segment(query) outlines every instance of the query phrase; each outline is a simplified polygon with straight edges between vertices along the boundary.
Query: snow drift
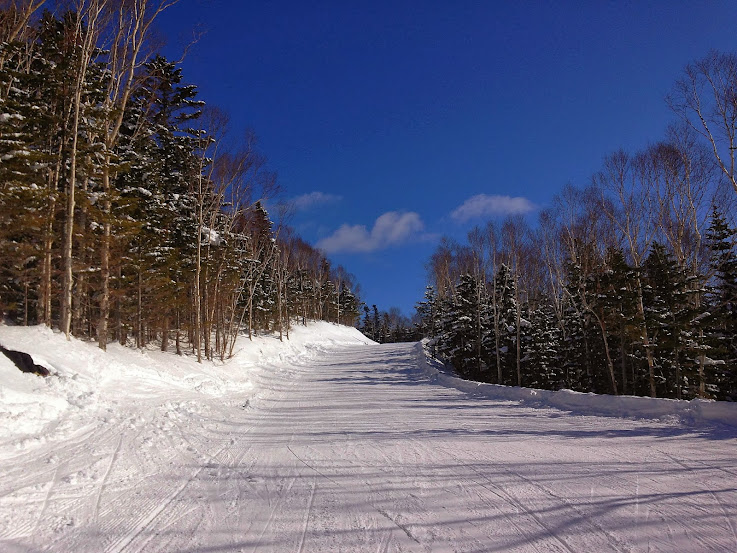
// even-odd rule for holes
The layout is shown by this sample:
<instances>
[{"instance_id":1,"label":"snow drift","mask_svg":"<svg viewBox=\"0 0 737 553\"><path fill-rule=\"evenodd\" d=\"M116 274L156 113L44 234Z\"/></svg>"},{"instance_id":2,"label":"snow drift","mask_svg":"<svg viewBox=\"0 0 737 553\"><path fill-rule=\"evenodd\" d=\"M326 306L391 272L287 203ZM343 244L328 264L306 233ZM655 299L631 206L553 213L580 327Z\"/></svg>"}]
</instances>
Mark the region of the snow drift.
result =
<instances>
[{"instance_id":1,"label":"snow drift","mask_svg":"<svg viewBox=\"0 0 737 553\"><path fill-rule=\"evenodd\" d=\"M197 362L192 355L179 356L150 349L138 350L112 343L104 353L95 344L74 339L67 341L64 336L44 326L22 327L0 325L0 345L30 353L35 363L49 369L53 376L47 378L21 373L9 359L0 354L0 456L32 444L65 437L97 421L117 418L124 405L140 400L161 404L183 397L187 401L195 401L198 395L213 397L237 395L243 401L257 394L267 368L271 371L295 361L309 358L331 347L373 343L355 329L324 322L311 322L306 326L296 325L290 332L290 339L282 342L274 335L257 336L251 341L244 337L239 340L233 358L223 362Z\"/></svg>"},{"instance_id":2,"label":"snow drift","mask_svg":"<svg viewBox=\"0 0 737 553\"><path fill-rule=\"evenodd\" d=\"M29 327L0 326L0 344L30 353L35 363L47 368L53 375L47 378L22 373L4 355L0 359L0 455L33 444L66 437L97 421L115 420L124 404L146 400L158 406L177 401L195 404L198 396L237 398L240 402L254 401L268 379L293 363L301 363L335 347L374 343L353 328L322 322L313 322L305 326L297 325L290 332L290 339L281 341L274 335L258 335L251 341L245 338L239 340L233 358L224 362L197 363L192 355L177 356L152 349L138 350L111 343L106 353L91 343L74 339L67 341L62 335L43 326ZM438 383L488 398L519 401L531 406L553 407L575 413L654 419L675 418L687 424L720 423L737 427L737 404L701 400L683 401L627 396L604 396L567 390L551 391L502 386L466 381L450 374L441 364L427 356L421 344L416 345L418 364L427 376Z\"/></svg>"},{"instance_id":3,"label":"snow drift","mask_svg":"<svg viewBox=\"0 0 737 553\"><path fill-rule=\"evenodd\" d=\"M632 396L612 396L577 392L570 390L551 391L519 387L512 387L464 380L454 375L438 361L430 357L422 343L417 343L416 348L418 363L430 378L440 384L452 387L488 398L518 401L534 406L552 407L579 414L615 416L648 419L664 419L675 418L687 424L717 423L737 427L737 404L696 399L690 401Z\"/></svg>"}]
</instances>

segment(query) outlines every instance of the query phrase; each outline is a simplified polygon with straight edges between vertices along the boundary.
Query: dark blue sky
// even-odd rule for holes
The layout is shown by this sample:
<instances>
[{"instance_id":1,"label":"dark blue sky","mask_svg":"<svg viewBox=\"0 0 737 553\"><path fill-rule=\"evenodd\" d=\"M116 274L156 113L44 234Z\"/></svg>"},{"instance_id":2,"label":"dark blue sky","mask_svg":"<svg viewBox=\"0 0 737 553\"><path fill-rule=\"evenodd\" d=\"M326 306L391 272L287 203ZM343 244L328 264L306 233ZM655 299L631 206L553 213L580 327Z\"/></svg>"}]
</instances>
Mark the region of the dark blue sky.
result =
<instances>
[{"instance_id":1,"label":"dark blue sky","mask_svg":"<svg viewBox=\"0 0 737 553\"><path fill-rule=\"evenodd\" d=\"M737 1L586 2L399 2L276 2L209 0L182 0L162 16L160 28L169 40L164 52L176 59L197 28L207 31L183 61L185 80L199 86L201 99L225 109L231 115L232 137L237 139L247 127L255 131L272 170L277 171L285 199L302 197L292 223L305 239L328 250L330 258L355 274L362 286L364 300L385 309L396 305L409 315L425 287L425 263L443 233L462 239L473 225L512 210L523 211L546 205L565 184L585 185L605 155L619 148L636 149L661 138L672 117L663 99L685 64L706 54L709 49L737 50Z\"/></svg>"}]
</instances>

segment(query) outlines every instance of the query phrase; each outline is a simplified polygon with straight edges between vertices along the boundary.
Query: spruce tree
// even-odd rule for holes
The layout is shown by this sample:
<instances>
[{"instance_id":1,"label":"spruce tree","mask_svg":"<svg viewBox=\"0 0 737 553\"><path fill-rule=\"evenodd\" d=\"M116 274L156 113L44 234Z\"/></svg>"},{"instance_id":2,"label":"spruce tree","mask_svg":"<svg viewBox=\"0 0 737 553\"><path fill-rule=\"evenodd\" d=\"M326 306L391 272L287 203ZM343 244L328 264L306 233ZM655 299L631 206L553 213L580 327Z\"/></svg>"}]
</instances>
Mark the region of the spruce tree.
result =
<instances>
[{"instance_id":1,"label":"spruce tree","mask_svg":"<svg viewBox=\"0 0 737 553\"><path fill-rule=\"evenodd\" d=\"M492 325L494 334L493 344L489 344L489 351L495 366L498 360L503 380L498 384L516 385L516 313L517 309L516 302L515 284L510 268L505 264L501 264L494 279L494 293L496 297L496 319Z\"/></svg>"},{"instance_id":2,"label":"spruce tree","mask_svg":"<svg viewBox=\"0 0 737 553\"><path fill-rule=\"evenodd\" d=\"M39 86L43 76L38 57L32 53L29 61L22 44L0 44L0 56L6 61L0 73L0 88L4 96L0 103L0 313L4 312L14 320L27 324L35 322L38 311L38 293L41 282L40 271L43 255L42 246L46 220L47 190L45 184L45 166L50 161L44 150L43 138L48 128L45 111L36 106Z\"/></svg>"},{"instance_id":3,"label":"spruce tree","mask_svg":"<svg viewBox=\"0 0 737 553\"><path fill-rule=\"evenodd\" d=\"M735 251L735 238L737 231L731 227L721 212L714 206L706 238L711 253L710 264L713 274L712 281L707 285L706 296L710 315L708 319L709 349L708 358L712 361L709 370L714 387L714 393L717 398L737 401L737 255Z\"/></svg>"},{"instance_id":4,"label":"spruce tree","mask_svg":"<svg viewBox=\"0 0 737 553\"><path fill-rule=\"evenodd\" d=\"M659 396L675 398L688 394L689 384L693 385L697 376L687 371L684 375L684 349L686 344L687 326L690 317L687 298L685 274L662 244L655 242L643 266L646 284L643 297L645 306L646 323L652 334L652 344L656 367L656 383Z\"/></svg>"},{"instance_id":5,"label":"spruce tree","mask_svg":"<svg viewBox=\"0 0 737 553\"><path fill-rule=\"evenodd\" d=\"M554 310L549 304L545 303L530 313L530 338L529 343L524 361L527 368L525 375L527 386L534 388L557 390L563 387L563 375L560 369L559 360L560 335Z\"/></svg>"},{"instance_id":6,"label":"spruce tree","mask_svg":"<svg viewBox=\"0 0 737 553\"><path fill-rule=\"evenodd\" d=\"M607 269L602 278L603 297L600 298L611 336L610 345L613 362L617 371L621 394L634 394L635 371L636 367L631 355L633 338L636 332L636 318L637 314L636 299L634 291L634 271L628 264L621 248L614 247L608 249L605 256L605 261Z\"/></svg>"},{"instance_id":7,"label":"spruce tree","mask_svg":"<svg viewBox=\"0 0 737 553\"><path fill-rule=\"evenodd\" d=\"M581 267L576 264L569 264L566 279L562 325L562 332L561 355L563 363L563 376L566 388L578 391L591 391L591 365L589 328L590 324L590 317L583 306L581 289L584 285Z\"/></svg>"}]
</instances>

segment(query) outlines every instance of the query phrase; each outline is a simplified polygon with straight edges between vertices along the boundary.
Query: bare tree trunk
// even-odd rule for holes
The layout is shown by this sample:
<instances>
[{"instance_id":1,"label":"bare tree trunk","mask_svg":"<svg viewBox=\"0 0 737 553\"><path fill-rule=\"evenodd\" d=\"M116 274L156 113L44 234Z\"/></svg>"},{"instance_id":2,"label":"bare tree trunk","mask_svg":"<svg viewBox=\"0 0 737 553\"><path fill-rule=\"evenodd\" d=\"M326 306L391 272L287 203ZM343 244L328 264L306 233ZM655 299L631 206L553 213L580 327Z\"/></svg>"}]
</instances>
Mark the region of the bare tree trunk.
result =
<instances>
[{"instance_id":1,"label":"bare tree trunk","mask_svg":"<svg viewBox=\"0 0 737 553\"><path fill-rule=\"evenodd\" d=\"M180 339L180 312L177 308L176 315L176 327L175 342L176 354L181 356L182 355Z\"/></svg>"},{"instance_id":2,"label":"bare tree trunk","mask_svg":"<svg viewBox=\"0 0 737 553\"><path fill-rule=\"evenodd\" d=\"M648 367L648 379L650 391L650 396L654 398L657 396L654 374L654 361L651 344L649 338L645 315L642 284L639 275L636 279L637 303L638 313L640 320L641 339L645 350Z\"/></svg>"},{"instance_id":3,"label":"bare tree trunk","mask_svg":"<svg viewBox=\"0 0 737 553\"><path fill-rule=\"evenodd\" d=\"M620 329L620 350L621 364L622 386L622 395L627 395L627 385L626 362L626 345L624 329Z\"/></svg>"},{"instance_id":4,"label":"bare tree trunk","mask_svg":"<svg viewBox=\"0 0 737 553\"><path fill-rule=\"evenodd\" d=\"M476 284L477 292L476 318L477 330L477 369L479 376L483 371L482 348L483 337L482 320L481 314L482 310L482 306L481 283L477 280Z\"/></svg>"},{"instance_id":5,"label":"bare tree trunk","mask_svg":"<svg viewBox=\"0 0 737 553\"><path fill-rule=\"evenodd\" d=\"M79 82L74 97L74 115L72 128L73 136L70 158L70 166L69 181L67 185L67 196L66 215L64 231L64 241L62 258L64 271L63 276L61 314L61 329L68 340L70 339L72 310L73 274L73 249L75 201L77 166L78 133L80 118L82 89L83 83ZM84 77L80 76L78 81L83 81Z\"/></svg>"},{"instance_id":6,"label":"bare tree trunk","mask_svg":"<svg viewBox=\"0 0 737 553\"><path fill-rule=\"evenodd\" d=\"M288 293L288 285L286 281L289 275L285 275L284 305L286 324L286 339L289 340L290 320L289 304Z\"/></svg>"},{"instance_id":7,"label":"bare tree trunk","mask_svg":"<svg viewBox=\"0 0 737 553\"><path fill-rule=\"evenodd\" d=\"M84 313L85 298L87 294L87 241L87 206L83 204L79 214L79 226L82 230L79 240L79 251L80 265L86 269L79 273L73 296L73 307L72 328L74 334L82 332ZM89 176L85 176L82 185L82 190L83 196L87 194L89 187Z\"/></svg>"},{"instance_id":8,"label":"bare tree trunk","mask_svg":"<svg viewBox=\"0 0 737 553\"><path fill-rule=\"evenodd\" d=\"M592 311L599 325L601 331L607 363L608 372L610 377L610 382L612 386L612 394L616 396L618 392L615 375L615 371L611 355L608 341L606 324L603 317L603 313L596 313Z\"/></svg>"},{"instance_id":9,"label":"bare tree trunk","mask_svg":"<svg viewBox=\"0 0 737 553\"><path fill-rule=\"evenodd\" d=\"M28 314L28 301L29 293L28 295L29 286L27 281L25 282L24 283L24 326L28 326L29 321Z\"/></svg>"},{"instance_id":10,"label":"bare tree trunk","mask_svg":"<svg viewBox=\"0 0 737 553\"><path fill-rule=\"evenodd\" d=\"M121 301L120 297L116 297L116 337L118 341L121 345L126 345L127 341L127 332L123 325L121 307ZM119 281L122 281L122 266L119 264L117 268L117 276Z\"/></svg>"},{"instance_id":11,"label":"bare tree trunk","mask_svg":"<svg viewBox=\"0 0 737 553\"><path fill-rule=\"evenodd\" d=\"M87 71L95 49L98 30L99 19L103 9L102 0L80 0L77 10L77 19L75 31L75 36L81 43L77 62L74 94L72 100L72 142L70 154L70 162L69 181L67 185L67 199L62 260L64 272L61 299L61 328L68 340L70 338L72 311L73 265L74 214L76 203L77 160L79 133L82 112L83 94L86 82Z\"/></svg>"},{"instance_id":12,"label":"bare tree trunk","mask_svg":"<svg viewBox=\"0 0 737 553\"><path fill-rule=\"evenodd\" d=\"M193 345L196 351L198 362L202 363L202 350L201 339L202 331L201 327L202 321L201 313L200 282L202 268L201 241L202 217L200 208L199 221L200 219L196 248L195 278L193 286L194 302L194 327Z\"/></svg>"},{"instance_id":13,"label":"bare tree trunk","mask_svg":"<svg viewBox=\"0 0 737 553\"><path fill-rule=\"evenodd\" d=\"M51 327L52 323L52 259L54 239L54 232L53 225L55 216L57 196L56 191L60 166L60 160L57 164L55 173L56 177L52 179L50 175L49 190L49 200L44 232L44 255L42 267L41 304L42 317L40 318L46 326Z\"/></svg>"},{"instance_id":14,"label":"bare tree trunk","mask_svg":"<svg viewBox=\"0 0 737 553\"><path fill-rule=\"evenodd\" d=\"M202 336L202 340L204 348L204 355L206 359L212 359L211 342L211 328L209 312L209 304L210 300L209 289L209 245L207 248L208 255L205 256L205 261L201 275L202 279L201 283L202 287L202 318L201 322Z\"/></svg>"},{"instance_id":15,"label":"bare tree trunk","mask_svg":"<svg viewBox=\"0 0 737 553\"><path fill-rule=\"evenodd\" d=\"M706 398L705 383L705 376L704 372L705 360L705 353L702 351L699 356L698 370L699 378L699 398ZM704 333L702 328L700 329L700 337L703 344Z\"/></svg>"},{"instance_id":16,"label":"bare tree trunk","mask_svg":"<svg viewBox=\"0 0 737 553\"><path fill-rule=\"evenodd\" d=\"M143 347L144 338L143 337L143 315L142 311L143 307L143 297L142 274L140 263L140 251L139 254L139 264L137 277L137 297L136 320L136 346L139 348Z\"/></svg>"},{"instance_id":17,"label":"bare tree trunk","mask_svg":"<svg viewBox=\"0 0 737 553\"><path fill-rule=\"evenodd\" d=\"M277 316L279 328L279 338L280 342L283 341L283 334L282 311L282 278L281 269L279 266L277 269Z\"/></svg>"},{"instance_id":18,"label":"bare tree trunk","mask_svg":"<svg viewBox=\"0 0 737 553\"><path fill-rule=\"evenodd\" d=\"M106 152L102 175L103 195L104 195L103 206L104 216L100 258L101 264L101 271L100 314L97 330L99 349L106 350L108 339L108 327L110 311L110 255L112 235L112 227L110 219L111 215L111 204L110 195L111 191L110 178L110 172L111 156L109 152ZM140 273L139 275L139 286L140 284Z\"/></svg>"},{"instance_id":19,"label":"bare tree trunk","mask_svg":"<svg viewBox=\"0 0 737 553\"><path fill-rule=\"evenodd\" d=\"M521 367L521 307L519 301L519 284L517 276L517 269L515 263L515 289L516 311L516 363L517 385L521 387L522 386Z\"/></svg>"}]
</instances>

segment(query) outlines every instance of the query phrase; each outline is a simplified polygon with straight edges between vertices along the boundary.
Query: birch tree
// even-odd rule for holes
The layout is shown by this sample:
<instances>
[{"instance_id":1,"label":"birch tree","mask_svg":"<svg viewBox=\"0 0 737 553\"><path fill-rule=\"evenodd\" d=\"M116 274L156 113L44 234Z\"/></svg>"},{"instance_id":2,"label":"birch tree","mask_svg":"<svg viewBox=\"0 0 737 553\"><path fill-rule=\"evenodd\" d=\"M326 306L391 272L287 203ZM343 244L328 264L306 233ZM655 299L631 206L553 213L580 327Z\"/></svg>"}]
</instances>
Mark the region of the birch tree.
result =
<instances>
[{"instance_id":1,"label":"birch tree","mask_svg":"<svg viewBox=\"0 0 737 553\"><path fill-rule=\"evenodd\" d=\"M594 179L611 195L612 203L602 199L602 208L624 243L634 272L635 291L639 320L640 339L645 352L648 368L648 380L651 397L656 397L655 362L649 329L646 320L644 298L644 286L641 275L643 264L657 235L659 210L655 204L653 191L654 177L645 155L640 155L633 159L623 151L619 151L605 158L604 168Z\"/></svg>"},{"instance_id":2,"label":"birch tree","mask_svg":"<svg viewBox=\"0 0 737 553\"><path fill-rule=\"evenodd\" d=\"M703 58L687 65L666 100L673 111L706 141L721 172L733 188L737 192L737 99L737 55L733 53L723 53L713 50Z\"/></svg>"},{"instance_id":3,"label":"birch tree","mask_svg":"<svg viewBox=\"0 0 737 553\"><path fill-rule=\"evenodd\" d=\"M114 155L126 109L134 89L136 72L146 63L148 57L144 50L148 36L155 20L165 9L177 3L178 0L121 0L117 2L102 2L110 12L111 25L109 29L108 63L109 75L108 86L103 103L103 109L106 115L101 130L102 156L102 172L101 179L103 195L102 203L104 215L100 257L101 280L100 303L100 314L97 329L99 347L104 350L108 340L108 326L110 314L110 259L112 236L112 180L115 176Z\"/></svg>"},{"instance_id":4,"label":"birch tree","mask_svg":"<svg viewBox=\"0 0 737 553\"><path fill-rule=\"evenodd\" d=\"M74 44L78 45L76 49L73 70L73 90L71 106L71 145L69 153L69 174L66 189L66 216L65 220L62 262L63 266L63 278L61 300L61 321L60 326L63 333L70 339L72 312L73 270L73 247L75 219L76 194L78 185L77 180L79 133L81 120L83 114L84 92L87 82L87 73L97 48L97 43L102 25L105 6L104 0L78 0L75 6Z\"/></svg>"}]
</instances>

